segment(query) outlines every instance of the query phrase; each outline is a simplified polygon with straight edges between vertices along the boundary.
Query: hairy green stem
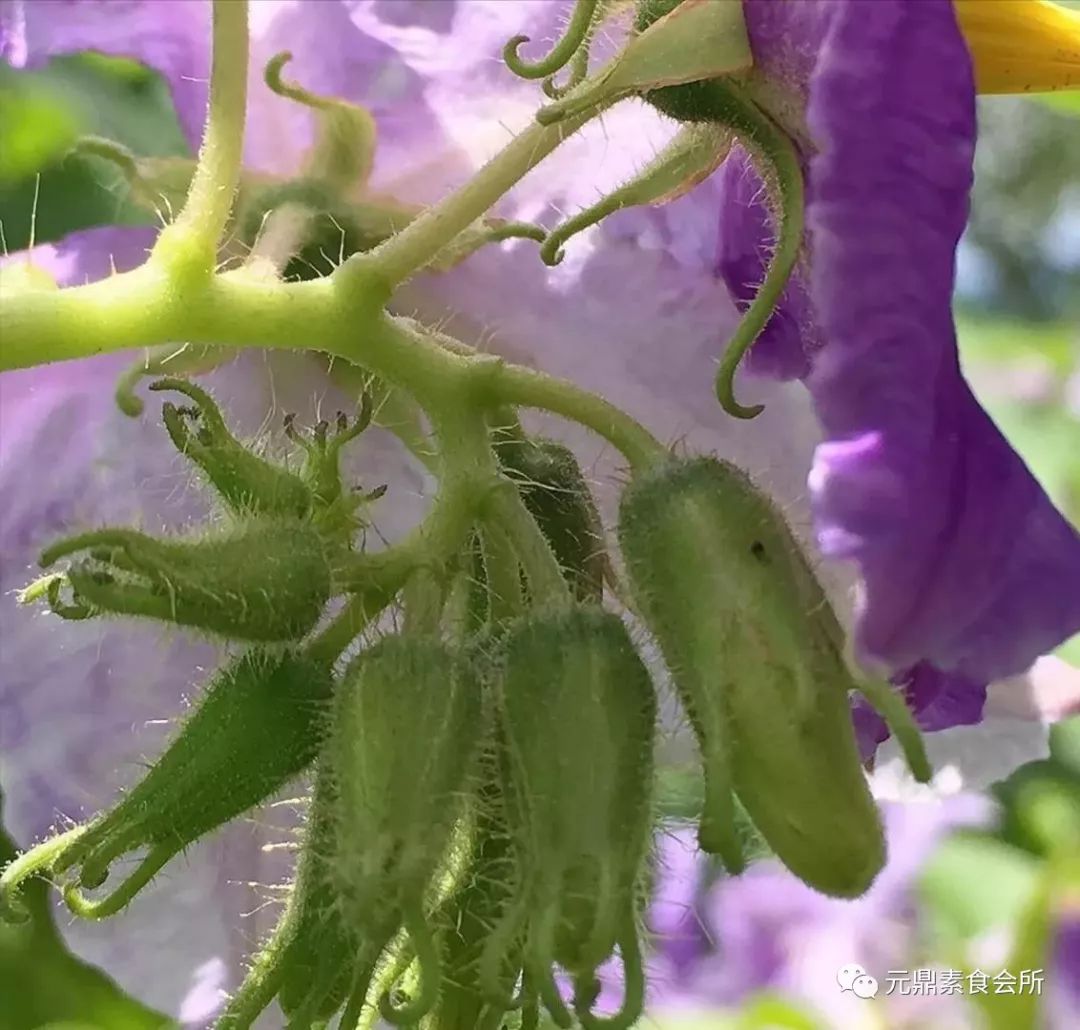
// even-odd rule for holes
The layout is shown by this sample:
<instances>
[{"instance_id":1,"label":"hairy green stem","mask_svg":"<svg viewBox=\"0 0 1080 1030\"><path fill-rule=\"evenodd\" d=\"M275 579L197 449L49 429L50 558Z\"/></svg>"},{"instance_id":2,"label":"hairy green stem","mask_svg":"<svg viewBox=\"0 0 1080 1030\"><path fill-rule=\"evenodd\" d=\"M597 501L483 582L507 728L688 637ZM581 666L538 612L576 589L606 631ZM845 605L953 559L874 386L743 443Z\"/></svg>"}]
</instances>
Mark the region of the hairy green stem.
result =
<instances>
[{"instance_id":1,"label":"hairy green stem","mask_svg":"<svg viewBox=\"0 0 1080 1030\"><path fill-rule=\"evenodd\" d=\"M217 248L227 224L240 178L244 135L249 45L247 0L215 0L213 7L213 46L208 114L197 165L185 205L175 223L162 231L153 250L153 260L194 273L210 276L215 269Z\"/></svg>"},{"instance_id":2,"label":"hairy green stem","mask_svg":"<svg viewBox=\"0 0 1080 1030\"><path fill-rule=\"evenodd\" d=\"M335 278L349 282L373 269L389 290L394 288L430 262L432 256L488 211L501 197L572 134L611 105L606 102L556 124L547 126L532 123L480 169L470 180L442 201L430 208L399 232L369 253L353 255L334 274Z\"/></svg>"}]
</instances>

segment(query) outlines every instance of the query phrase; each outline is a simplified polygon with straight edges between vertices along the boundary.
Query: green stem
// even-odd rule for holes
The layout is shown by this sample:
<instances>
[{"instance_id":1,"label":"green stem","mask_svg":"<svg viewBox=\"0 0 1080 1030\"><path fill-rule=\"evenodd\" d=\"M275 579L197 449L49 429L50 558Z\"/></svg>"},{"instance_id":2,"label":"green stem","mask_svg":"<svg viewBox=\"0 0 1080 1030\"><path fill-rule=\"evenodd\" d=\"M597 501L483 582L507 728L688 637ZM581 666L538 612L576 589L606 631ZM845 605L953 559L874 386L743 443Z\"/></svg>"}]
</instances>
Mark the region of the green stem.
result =
<instances>
[{"instance_id":1,"label":"green stem","mask_svg":"<svg viewBox=\"0 0 1080 1030\"><path fill-rule=\"evenodd\" d=\"M305 649L309 657L327 664L333 663L356 637L383 611L393 598L404 579L404 574L397 578L389 575L372 583L352 597L340 613Z\"/></svg>"},{"instance_id":2,"label":"green stem","mask_svg":"<svg viewBox=\"0 0 1080 1030\"><path fill-rule=\"evenodd\" d=\"M634 469L639 471L667 456L667 450L649 431L614 405L568 381L560 380L543 373L516 365L503 365L492 387L503 403L543 409L582 424L607 440L620 451Z\"/></svg>"},{"instance_id":3,"label":"green stem","mask_svg":"<svg viewBox=\"0 0 1080 1030\"><path fill-rule=\"evenodd\" d=\"M244 135L249 46L248 33L248 5L246 0L215 0L213 7L213 49L208 114L197 165L184 208L174 224L162 231L152 253L152 259L210 276L215 269L217 249L230 215L240 176Z\"/></svg>"},{"instance_id":4,"label":"green stem","mask_svg":"<svg viewBox=\"0 0 1080 1030\"><path fill-rule=\"evenodd\" d=\"M496 532L503 530L528 577L533 598L558 603L568 603L570 599L569 588L557 560L541 530L526 508L514 484L506 482L493 492L489 502L489 520Z\"/></svg>"},{"instance_id":5,"label":"green stem","mask_svg":"<svg viewBox=\"0 0 1080 1030\"><path fill-rule=\"evenodd\" d=\"M512 545L505 535L495 527L484 529L483 536L484 560L487 573L487 583L490 600L490 617L496 622L511 618L519 613L521 608L521 575L518 557Z\"/></svg>"},{"instance_id":6,"label":"green stem","mask_svg":"<svg viewBox=\"0 0 1080 1030\"><path fill-rule=\"evenodd\" d=\"M576 116L549 126L532 123L480 169L470 180L443 200L426 211L398 233L369 253L353 255L334 273L334 277L346 283L373 270L391 290L430 262L431 257L483 215L526 174L576 131L611 105L609 100Z\"/></svg>"}]
</instances>

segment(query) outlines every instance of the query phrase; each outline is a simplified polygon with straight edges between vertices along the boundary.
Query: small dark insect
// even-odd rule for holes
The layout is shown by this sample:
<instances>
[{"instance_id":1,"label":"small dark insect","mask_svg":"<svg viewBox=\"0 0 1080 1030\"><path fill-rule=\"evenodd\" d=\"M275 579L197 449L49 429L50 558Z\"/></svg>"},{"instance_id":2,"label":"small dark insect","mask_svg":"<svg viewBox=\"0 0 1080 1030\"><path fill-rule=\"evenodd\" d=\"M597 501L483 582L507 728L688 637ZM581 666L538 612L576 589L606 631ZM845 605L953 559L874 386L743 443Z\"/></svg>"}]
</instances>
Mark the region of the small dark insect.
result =
<instances>
[{"instance_id":1,"label":"small dark insect","mask_svg":"<svg viewBox=\"0 0 1080 1030\"><path fill-rule=\"evenodd\" d=\"M766 549L764 545L761 541L754 541L751 546L750 549L751 554L759 561L763 563L767 563L768 557Z\"/></svg>"}]
</instances>

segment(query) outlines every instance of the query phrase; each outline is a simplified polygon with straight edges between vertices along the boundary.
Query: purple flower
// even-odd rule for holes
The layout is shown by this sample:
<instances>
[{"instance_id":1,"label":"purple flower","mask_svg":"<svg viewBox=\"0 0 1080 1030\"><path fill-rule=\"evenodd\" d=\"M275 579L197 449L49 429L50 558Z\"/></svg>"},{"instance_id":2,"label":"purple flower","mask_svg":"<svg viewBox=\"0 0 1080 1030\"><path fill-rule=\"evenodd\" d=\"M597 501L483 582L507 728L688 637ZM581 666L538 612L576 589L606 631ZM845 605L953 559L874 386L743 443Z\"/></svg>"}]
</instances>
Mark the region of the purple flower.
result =
<instances>
[{"instance_id":1,"label":"purple flower","mask_svg":"<svg viewBox=\"0 0 1080 1030\"><path fill-rule=\"evenodd\" d=\"M971 60L950 0L786 3L746 0L745 7L756 65L751 88L795 138L807 173L806 261L750 356L749 368L765 376L805 380L825 437L817 449L810 478L819 549L828 557L855 563L862 578L854 632L860 655L894 673L926 730L979 720L987 680L1017 673L1080 629L1080 534L1062 517L976 401L960 370L951 310L955 249L967 218L976 128ZM741 307L747 306L763 276L773 232L758 175L742 151L728 159L719 176L722 191L716 271ZM882 729L876 722L863 739L870 748Z\"/></svg>"}]
</instances>

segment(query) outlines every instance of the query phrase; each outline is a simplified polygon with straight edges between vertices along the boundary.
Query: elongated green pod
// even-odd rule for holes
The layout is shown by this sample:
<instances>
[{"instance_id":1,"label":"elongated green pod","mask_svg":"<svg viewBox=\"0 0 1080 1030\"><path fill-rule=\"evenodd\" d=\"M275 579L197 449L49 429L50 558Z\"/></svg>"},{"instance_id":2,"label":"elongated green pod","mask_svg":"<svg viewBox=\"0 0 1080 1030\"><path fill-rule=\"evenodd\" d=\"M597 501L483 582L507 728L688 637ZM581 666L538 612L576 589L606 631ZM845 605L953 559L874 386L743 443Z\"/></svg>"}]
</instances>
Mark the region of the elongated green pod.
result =
<instances>
[{"instance_id":1,"label":"elongated green pod","mask_svg":"<svg viewBox=\"0 0 1080 1030\"><path fill-rule=\"evenodd\" d=\"M518 907L492 932L483 962L491 975L497 957L526 921L525 971L558 1026L569 1025L569 1014L559 1000L551 973L555 961L574 974L576 981L591 984L597 967L610 956L617 944L632 944L636 891L649 841L651 770L657 704L650 679L619 617L595 607L575 606L556 613L535 613L520 620L507 636L499 702L500 751L507 824L513 841L522 879ZM635 996L632 984L627 987L628 1000ZM633 1022L641 1011L624 1014Z\"/></svg>"},{"instance_id":2,"label":"elongated green pod","mask_svg":"<svg viewBox=\"0 0 1080 1030\"><path fill-rule=\"evenodd\" d=\"M120 910L149 878L176 854L201 837L265 800L310 765L319 748L333 680L327 667L296 653L267 653L255 650L243 654L215 675L176 736L143 779L127 792L116 806L83 828L48 866L55 875L77 867L81 886L93 888L105 881L112 861L138 848L149 848L146 859L125 883L102 901L90 901L78 892L75 881L68 886L66 899L77 915L99 919Z\"/></svg>"},{"instance_id":3,"label":"elongated green pod","mask_svg":"<svg viewBox=\"0 0 1080 1030\"><path fill-rule=\"evenodd\" d=\"M702 848L718 853L736 870L742 865L735 834L732 790L736 793L767 842L789 868L817 890L841 896L857 896L869 886L885 859L880 820L862 771L850 715L848 693L857 687L842 655L842 634L819 584L781 516L767 498L735 467L710 457L662 463L630 483L621 501L619 538L637 604L657 639L698 739L706 777L705 807L699 832Z\"/></svg>"},{"instance_id":4,"label":"elongated green pod","mask_svg":"<svg viewBox=\"0 0 1080 1030\"><path fill-rule=\"evenodd\" d=\"M103 612L147 617L213 632L224 637L256 642L295 640L314 628L331 593L331 573L324 540L310 521L251 518L227 533L195 540L160 540L125 528L106 528L61 540L44 551L40 560L45 568L66 556L87 552L65 573L77 601L71 608L72 618ZM60 615L66 611L54 605Z\"/></svg>"},{"instance_id":5,"label":"elongated green pod","mask_svg":"<svg viewBox=\"0 0 1080 1030\"><path fill-rule=\"evenodd\" d=\"M605 552L602 527L594 500L575 456L569 448L557 441L541 437L520 440L512 439L499 443L496 448L500 462L507 474L517 485L525 506L540 527L577 598L582 601L601 601L607 557Z\"/></svg>"},{"instance_id":6,"label":"elongated green pod","mask_svg":"<svg viewBox=\"0 0 1080 1030\"><path fill-rule=\"evenodd\" d=\"M424 917L424 894L446 852L454 823L469 789L477 746L484 730L479 683L470 665L437 637L422 635L387 636L354 661L345 674L334 708L333 728L327 751L336 791L333 857L329 866L347 921L366 934L392 932L403 922L422 966L422 990L404 1009L394 1009L384 998L383 1015L395 1022L421 1018L435 1002L440 979L439 954Z\"/></svg>"}]
</instances>

